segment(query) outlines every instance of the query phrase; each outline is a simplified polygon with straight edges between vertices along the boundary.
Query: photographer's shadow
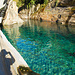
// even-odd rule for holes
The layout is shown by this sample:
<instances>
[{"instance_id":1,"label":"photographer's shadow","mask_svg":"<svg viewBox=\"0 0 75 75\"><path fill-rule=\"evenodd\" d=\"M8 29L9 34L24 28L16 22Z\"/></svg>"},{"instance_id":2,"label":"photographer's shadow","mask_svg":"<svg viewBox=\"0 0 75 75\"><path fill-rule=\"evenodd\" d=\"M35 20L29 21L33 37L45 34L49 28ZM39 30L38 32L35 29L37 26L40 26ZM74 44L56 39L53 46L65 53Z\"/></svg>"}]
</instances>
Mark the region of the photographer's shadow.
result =
<instances>
[{"instance_id":1,"label":"photographer's shadow","mask_svg":"<svg viewBox=\"0 0 75 75\"><path fill-rule=\"evenodd\" d=\"M1 53L3 57L2 56L2 60L4 67L4 69L6 73L6 75L12 75L11 69L11 65L14 65L12 64L16 61L15 60L11 53L6 51L4 48L2 51L1 49Z\"/></svg>"}]
</instances>

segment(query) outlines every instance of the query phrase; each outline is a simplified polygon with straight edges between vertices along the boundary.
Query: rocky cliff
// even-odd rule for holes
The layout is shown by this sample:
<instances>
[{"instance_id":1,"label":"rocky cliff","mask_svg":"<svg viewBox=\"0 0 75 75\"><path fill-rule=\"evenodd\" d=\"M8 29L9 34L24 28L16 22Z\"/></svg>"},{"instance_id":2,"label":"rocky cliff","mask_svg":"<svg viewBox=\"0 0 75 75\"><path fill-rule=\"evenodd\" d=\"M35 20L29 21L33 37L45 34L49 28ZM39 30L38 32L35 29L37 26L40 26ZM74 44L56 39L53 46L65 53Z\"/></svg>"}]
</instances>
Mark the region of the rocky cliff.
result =
<instances>
[{"instance_id":1,"label":"rocky cliff","mask_svg":"<svg viewBox=\"0 0 75 75\"><path fill-rule=\"evenodd\" d=\"M43 11L35 13L36 14L31 15L31 19L35 19L48 21L55 22L59 23L59 22L63 24L70 24L75 25L75 0L50 0L50 1L47 5Z\"/></svg>"},{"instance_id":2,"label":"rocky cliff","mask_svg":"<svg viewBox=\"0 0 75 75\"><path fill-rule=\"evenodd\" d=\"M12 0L10 0L8 6L8 7L5 14L3 22L3 25L11 25L17 23L23 23L23 21L18 15L18 7L16 6L16 2Z\"/></svg>"}]
</instances>

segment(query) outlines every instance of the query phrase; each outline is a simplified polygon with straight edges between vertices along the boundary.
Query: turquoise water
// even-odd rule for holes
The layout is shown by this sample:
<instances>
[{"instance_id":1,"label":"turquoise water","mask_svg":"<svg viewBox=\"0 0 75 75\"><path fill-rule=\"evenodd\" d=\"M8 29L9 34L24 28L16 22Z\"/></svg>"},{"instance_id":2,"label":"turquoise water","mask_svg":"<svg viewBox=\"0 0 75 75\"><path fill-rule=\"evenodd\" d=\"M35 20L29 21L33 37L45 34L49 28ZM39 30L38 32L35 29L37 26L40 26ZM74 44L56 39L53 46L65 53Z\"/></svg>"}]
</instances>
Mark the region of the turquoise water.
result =
<instances>
[{"instance_id":1,"label":"turquoise water","mask_svg":"<svg viewBox=\"0 0 75 75\"><path fill-rule=\"evenodd\" d=\"M8 26L4 27L3 32L11 43L18 51L24 59L28 64L29 66L33 71L38 73L42 75L75 75L75 26L63 26L59 24L60 25L58 25L54 23L47 22L33 21L26 21L24 25L18 25L10 26L10 27Z\"/></svg>"}]
</instances>

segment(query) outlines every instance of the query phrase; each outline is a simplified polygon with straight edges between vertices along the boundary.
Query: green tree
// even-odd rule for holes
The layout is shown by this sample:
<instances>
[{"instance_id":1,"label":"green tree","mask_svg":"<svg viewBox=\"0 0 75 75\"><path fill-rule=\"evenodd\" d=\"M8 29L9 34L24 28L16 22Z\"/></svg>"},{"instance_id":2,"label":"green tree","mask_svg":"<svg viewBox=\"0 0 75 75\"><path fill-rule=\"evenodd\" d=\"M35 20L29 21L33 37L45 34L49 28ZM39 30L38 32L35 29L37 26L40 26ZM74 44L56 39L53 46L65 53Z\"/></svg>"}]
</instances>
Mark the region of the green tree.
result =
<instances>
[{"instance_id":1,"label":"green tree","mask_svg":"<svg viewBox=\"0 0 75 75\"><path fill-rule=\"evenodd\" d=\"M48 0L44 0L44 4L47 4L48 2Z\"/></svg>"}]
</instances>

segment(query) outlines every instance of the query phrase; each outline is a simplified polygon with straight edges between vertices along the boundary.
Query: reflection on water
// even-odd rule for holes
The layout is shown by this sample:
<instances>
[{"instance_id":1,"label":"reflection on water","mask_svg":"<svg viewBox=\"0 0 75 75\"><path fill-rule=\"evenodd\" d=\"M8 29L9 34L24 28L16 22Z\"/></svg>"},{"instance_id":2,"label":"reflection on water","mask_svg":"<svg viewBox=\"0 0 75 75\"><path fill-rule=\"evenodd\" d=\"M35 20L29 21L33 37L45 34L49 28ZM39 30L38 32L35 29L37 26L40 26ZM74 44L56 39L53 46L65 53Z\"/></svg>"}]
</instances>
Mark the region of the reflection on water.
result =
<instances>
[{"instance_id":1,"label":"reflection on water","mask_svg":"<svg viewBox=\"0 0 75 75\"><path fill-rule=\"evenodd\" d=\"M3 30L2 30L4 34L5 34L8 39L19 52L23 57L30 67L30 68L36 72L41 74L42 75L55 75L53 74L60 75L74 75L75 73L75 26L71 26L71 25L69 26L57 24L49 22L43 22L31 20L27 21L26 21L24 25L5 26Z\"/></svg>"}]
</instances>

